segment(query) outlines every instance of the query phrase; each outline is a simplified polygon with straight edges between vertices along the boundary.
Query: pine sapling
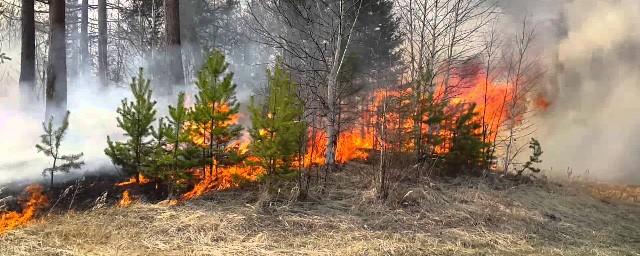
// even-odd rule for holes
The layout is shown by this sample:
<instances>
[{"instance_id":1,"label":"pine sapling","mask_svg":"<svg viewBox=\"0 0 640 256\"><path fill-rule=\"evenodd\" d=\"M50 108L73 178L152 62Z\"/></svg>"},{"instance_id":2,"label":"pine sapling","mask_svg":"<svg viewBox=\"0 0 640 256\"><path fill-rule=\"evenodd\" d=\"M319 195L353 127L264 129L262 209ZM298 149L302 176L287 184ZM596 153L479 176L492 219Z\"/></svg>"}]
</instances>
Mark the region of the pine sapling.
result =
<instances>
[{"instance_id":1,"label":"pine sapling","mask_svg":"<svg viewBox=\"0 0 640 256\"><path fill-rule=\"evenodd\" d=\"M296 83L292 81L289 74L285 71L279 62L273 72L268 72L268 94L262 104L257 104L253 98L249 109L251 113L252 127L250 131L253 140L250 146L251 153L258 158L258 164L267 171L267 175L271 176L288 171L300 150L306 127L302 121L304 112L303 105L297 94L298 87Z\"/></svg>"},{"instance_id":2,"label":"pine sapling","mask_svg":"<svg viewBox=\"0 0 640 256\"><path fill-rule=\"evenodd\" d=\"M233 82L233 74L227 71L228 65L223 54L218 51L214 51L209 57L203 67L198 74L196 84L198 90L191 118L193 123L191 131L198 139L196 143L201 149L201 158L200 165L203 167L209 166L212 175L219 165L224 165L229 159L232 154L229 148L230 143L238 139L242 128L236 124L234 117L239 113L239 105L236 99L236 86Z\"/></svg>"},{"instance_id":3,"label":"pine sapling","mask_svg":"<svg viewBox=\"0 0 640 256\"><path fill-rule=\"evenodd\" d=\"M133 95L133 100L123 99L121 105L116 111L120 115L117 119L118 127L124 131L124 135L127 139L123 142L113 142L110 137L107 137L108 146L105 150L105 154L110 157L112 161L116 166L120 166L125 173L129 175L134 175L138 184L140 181L140 177L145 166L149 164L149 158L154 148L154 141L152 137L152 124L155 120L156 111L155 108L156 102L151 100L152 94L150 87L150 80L144 78L143 71L141 68L138 77L133 79L130 88Z\"/></svg>"},{"instance_id":4,"label":"pine sapling","mask_svg":"<svg viewBox=\"0 0 640 256\"><path fill-rule=\"evenodd\" d=\"M54 174L57 172L62 172L67 173L74 169L79 169L85 163L80 159L83 157L83 153L65 155L60 152L60 147L69 126L69 118L70 112L67 111L60 127L54 129L53 124L53 116L46 122L42 124L44 132L40 137L41 139L41 143L36 145L38 152L42 152L53 161L52 166L43 170L43 175L50 174L50 187L53 188L54 182Z\"/></svg>"},{"instance_id":5,"label":"pine sapling","mask_svg":"<svg viewBox=\"0 0 640 256\"><path fill-rule=\"evenodd\" d=\"M541 157L543 153L541 145L539 141L532 137L529 144L529 148L532 150L532 154L529 159L522 167L522 169L517 170L517 176L521 176L524 172L528 170L534 173L538 173L541 172L541 169L534 166L536 164L542 163Z\"/></svg>"},{"instance_id":6,"label":"pine sapling","mask_svg":"<svg viewBox=\"0 0 640 256\"><path fill-rule=\"evenodd\" d=\"M169 106L169 116L165 118L160 119L158 129L153 132L157 145L153 157L153 161L147 173L152 173L153 177L167 182L169 187L170 197L178 189L181 182L191 177L185 170L196 166L196 160L198 157L198 150L193 144L192 140L187 131L187 123L189 119L189 110L185 106L185 93L179 93L178 102L176 106Z\"/></svg>"},{"instance_id":7,"label":"pine sapling","mask_svg":"<svg viewBox=\"0 0 640 256\"><path fill-rule=\"evenodd\" d=\"M298 88L297 84L292 81L289 74L285 71L279 62L273 72L268 72L269 83L267 96L263 103L258 105L252 97L250 108L252 125L250 132L253 139L250 148L252 154L257 157L259 165L267 171L267 175L272 175L288 171L300 150L301 139L305 134L305 124L301 121L304 112L302 103L298 97L297 92Z\"/></svg>"}]
</instances>

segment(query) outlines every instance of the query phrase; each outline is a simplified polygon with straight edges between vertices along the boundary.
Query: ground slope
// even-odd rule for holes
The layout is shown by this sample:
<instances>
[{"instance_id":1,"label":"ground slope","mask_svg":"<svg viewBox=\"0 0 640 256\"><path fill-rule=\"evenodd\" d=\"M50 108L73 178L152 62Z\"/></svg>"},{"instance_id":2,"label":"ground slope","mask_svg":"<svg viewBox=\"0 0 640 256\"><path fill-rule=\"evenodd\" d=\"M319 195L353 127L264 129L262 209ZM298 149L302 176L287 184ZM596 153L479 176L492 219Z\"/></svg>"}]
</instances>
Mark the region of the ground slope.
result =
<instances>
[{"instance_id":1,"label":"ground slope","mask_svg":"<svg viewBox=\"0 0 640 256\"><path fill-rule=\"evenodd\" d=\"M579 187L538 182L523 184L502 180L477 178L426 182L422 186L394 185L389 202L384 204L375 202L366 171L356 170L331 176L329 184L322 192L315 188L314 195L323 195L308 202L292 202L286 194L267 200L250 190L222 192L176 206L168 206L139 203L128 208L105 208L87 212L45 217L42 221L0 237L0 255L290 255L578 255L640 255L640 205L608 202L592 197Z\"/></svg>"}]
</instances>

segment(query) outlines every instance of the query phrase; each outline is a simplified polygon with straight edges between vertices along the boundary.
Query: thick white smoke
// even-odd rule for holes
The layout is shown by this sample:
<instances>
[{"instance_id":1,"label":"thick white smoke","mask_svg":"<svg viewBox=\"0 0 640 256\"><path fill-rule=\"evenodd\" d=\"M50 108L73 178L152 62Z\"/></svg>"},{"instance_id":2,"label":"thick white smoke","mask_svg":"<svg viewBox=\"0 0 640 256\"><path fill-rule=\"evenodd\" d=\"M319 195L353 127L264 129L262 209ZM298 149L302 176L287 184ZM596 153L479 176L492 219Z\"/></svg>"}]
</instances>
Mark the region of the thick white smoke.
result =
<instances>
[{"instance_id":1,"label":"thick white smoke","mask_svg":"<svg viewBox=\"0 0 640 256\"><path fill-rule=\"evenodd\" d=\"M541 114L536 124L537 129L536 136L540 138L545 152L543 157L545 169L553 169L553 175L566 175L567 168L573 169L573 175L582 175L588 171L589 177L607 181L640 184L640 139L636 136L640 126L640 55L640 19L636 18L640 10L640 1L632 0L529 1L511 1L502 1L506 16L514 20L530 15L536 26L537 43L544 51L544 58L548 79L541 85L552 104L546 113Z\"/></svg>"},{"instance_id":2,"label":"thick white smoke","mask_svg":"<svg viewBox=\"0 0 640 256\"><path fill-rule=\"evenodd\" d=\"M97 82L90 79L70 79L69 88L70 127L66 137L62 144L62 153L66 154L83 152L85 155L84 159L87 164L83 169L92 171L107 168L109 162L104 156L103 151L106 145L106 135L118 135L115 119L116 115L115 111L121 98L128 96L128 92L124 89L116 88L105 90L97 87ZM16 180L38 177L44 168L50 167L51 160L36 151L35 145L40 142L39 135L43 133L41 124L45 118L43 110L39 103L34 103L32 112L21 110L15 81L7 90L7 94L0 98L0 140L3 144L0 148L0 184Z\"/></svg>"}]
</instances>

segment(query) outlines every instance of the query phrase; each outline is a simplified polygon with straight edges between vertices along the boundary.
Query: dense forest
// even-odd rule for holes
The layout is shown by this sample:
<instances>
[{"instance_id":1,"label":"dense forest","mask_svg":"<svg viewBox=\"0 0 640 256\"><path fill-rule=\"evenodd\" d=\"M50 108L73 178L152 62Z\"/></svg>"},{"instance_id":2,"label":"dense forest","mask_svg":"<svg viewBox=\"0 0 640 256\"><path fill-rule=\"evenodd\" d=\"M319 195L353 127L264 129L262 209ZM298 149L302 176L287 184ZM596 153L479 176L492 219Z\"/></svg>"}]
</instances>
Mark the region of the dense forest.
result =
<instances>
[{"instance_id":1,"label":"dense forest","mask_svg":"<svg viewBox=\"0 0 640 256\"><path fill-rule=\"evenodd\" d=\"M18 93L14 95L20 110L38 116L43 123L33 155L38 154L50 164L41 171L48 181L26 187L31 199L1 214L0 234L27 222L44 209L52 209L67 196L84 172L100 171L82 178L105 182L100 176L114 177L93 189L115 191L116 205L126 208L141 198L173 205L234 189L255 189L276 199L286 193L290 201L312 202L343 182L339 178L360 168L368 170L358 177L369 186L378 205L396 201L399 184L433 187L433 180L501 181L516 186L545 181L543 141L536 137L539 121L557 104L547 84L559 76L548 75L562 68L558 58L550 68L540 55L538 22L527 14L505 17L503 2L487 0L139 0L0 0L3 42L19 42L19 55L0 53L0 66L19 65ZM65 143L84 140L74 132L76 122L89 123L107 119L118 128L101 135L100 156L110 162L93 170L95 157ZM76 112L84 111L73 101L107 101L116 94L124 96L97 121L73 119ZM78 99L77 91L91 90L86 99ZM413 190L402 197L401 204L406 206ZM78 192L77 186L68 207L70 211Z\"/></svg>"}]
</instances>

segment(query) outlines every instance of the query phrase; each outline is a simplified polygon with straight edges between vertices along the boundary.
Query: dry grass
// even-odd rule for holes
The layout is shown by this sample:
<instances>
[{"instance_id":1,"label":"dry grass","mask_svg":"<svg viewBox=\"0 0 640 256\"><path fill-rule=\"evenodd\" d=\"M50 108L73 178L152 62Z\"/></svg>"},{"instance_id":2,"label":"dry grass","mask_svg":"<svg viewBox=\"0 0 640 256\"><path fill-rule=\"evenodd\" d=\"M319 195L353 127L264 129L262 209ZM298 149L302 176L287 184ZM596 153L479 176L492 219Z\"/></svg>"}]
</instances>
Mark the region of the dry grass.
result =
<instances>
[{"instance_id":1,"label":"dry grass","mask_svg":"<svg viewBox=\"0 0 640 256\"><path fill-rule=\"evenodd\" d=\"M363 169L331 176L330 186L321 192L316 190L312 195L322 195L311 202L290 202L287 195L280 195L285 200L262 200L252 191L234 191L218 193L207 198L172 207L158 205L140 204L124 209L113 207L86 212L47 217L43 221L0 237L0 255L290 255L577 255L640 255L640 206L632 204L608 203L592 197L578 186L569 187L543 183L518 184L507 181L490 181L486 179L472 179L441 182L425 182L424 186L394 186L387 204L377 203Z\"/></svg>"}]
</instances>

